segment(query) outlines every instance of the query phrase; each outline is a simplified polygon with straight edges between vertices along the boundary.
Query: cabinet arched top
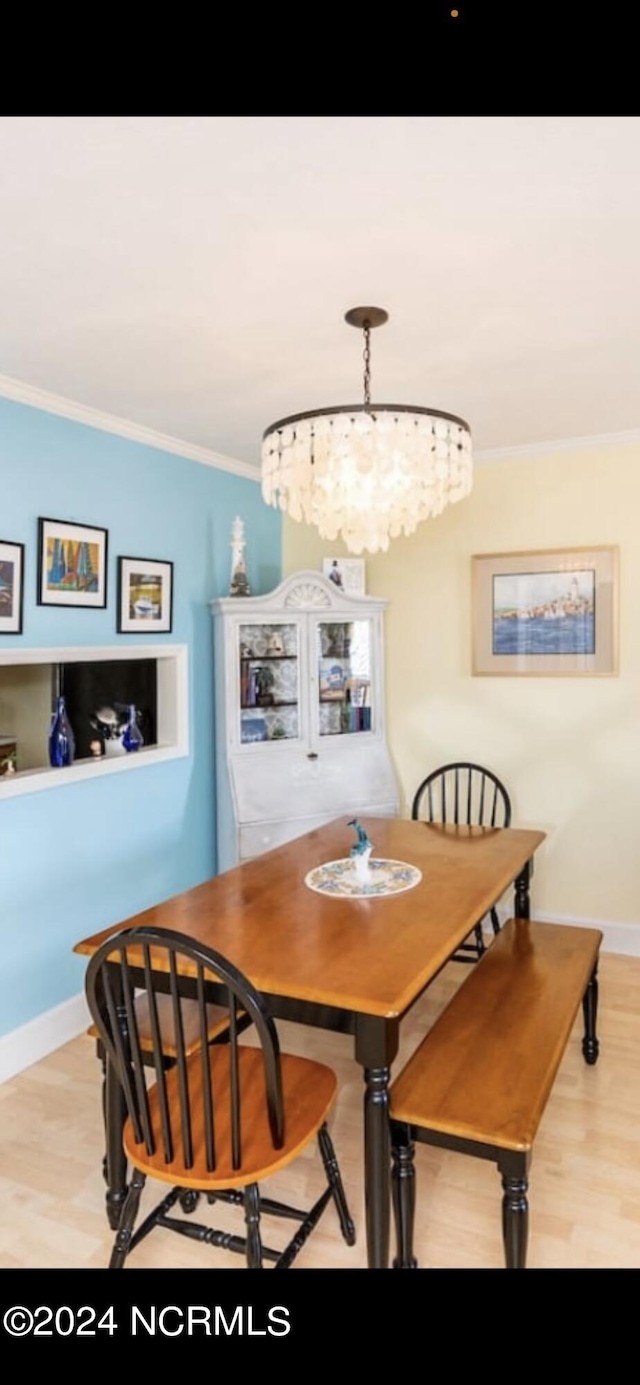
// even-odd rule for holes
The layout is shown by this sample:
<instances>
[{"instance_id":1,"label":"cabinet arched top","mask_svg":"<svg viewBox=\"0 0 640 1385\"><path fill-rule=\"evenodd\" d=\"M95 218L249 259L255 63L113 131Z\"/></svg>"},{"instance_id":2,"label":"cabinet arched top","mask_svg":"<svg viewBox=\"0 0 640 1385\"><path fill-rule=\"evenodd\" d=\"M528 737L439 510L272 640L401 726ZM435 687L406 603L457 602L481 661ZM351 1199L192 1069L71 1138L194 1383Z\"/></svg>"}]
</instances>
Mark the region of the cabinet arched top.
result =
<instances>
[{"instance_id":1,"label":"cabinet arched top","mask_svg":"<svg viewBox=\"0 0 640 1385\"><path fill-rule=\"evenodd\" d=\"M226 614L233 612L247 616L269 610L279 609L295 612L331 611L353 615L355 610L369 613L383 609L387 603L385 598L346 594L324 575L313 570L303 570L286 577L278 586L268 593L259 596L218 598L210 603L212 612Z\"/></svg>"}]
</instances>

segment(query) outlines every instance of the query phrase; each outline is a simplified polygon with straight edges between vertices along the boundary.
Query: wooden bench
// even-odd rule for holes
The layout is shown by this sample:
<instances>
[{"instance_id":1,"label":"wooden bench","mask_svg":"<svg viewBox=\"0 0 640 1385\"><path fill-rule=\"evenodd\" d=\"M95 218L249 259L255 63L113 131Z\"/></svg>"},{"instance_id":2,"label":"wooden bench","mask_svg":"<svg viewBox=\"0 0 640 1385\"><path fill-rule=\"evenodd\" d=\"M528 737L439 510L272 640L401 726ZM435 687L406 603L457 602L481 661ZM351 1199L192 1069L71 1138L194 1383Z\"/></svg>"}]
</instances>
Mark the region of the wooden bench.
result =
<instances>
[{"instance_id":1,"label":"wooden bench","mask_svg":"<svg viewBox=\"0 0 640 1385\"><path fill-rule=\"evenodd\" d=\"M528 1230L528 1176L534 1139L582 1002L584 1018L583 1056L588 1064L596 1064L599 1047L596 1035L598 955L602 937L600 930L513 918L505 925L392 1084L390 1092L392 1187L397 1249L394 1268L415 1268L413 1233L416 1188L413 1141L444 1147L496 1162L502 1177L502 1227L506 1268L525 1268Z\"/></svg>"}]
</instances>

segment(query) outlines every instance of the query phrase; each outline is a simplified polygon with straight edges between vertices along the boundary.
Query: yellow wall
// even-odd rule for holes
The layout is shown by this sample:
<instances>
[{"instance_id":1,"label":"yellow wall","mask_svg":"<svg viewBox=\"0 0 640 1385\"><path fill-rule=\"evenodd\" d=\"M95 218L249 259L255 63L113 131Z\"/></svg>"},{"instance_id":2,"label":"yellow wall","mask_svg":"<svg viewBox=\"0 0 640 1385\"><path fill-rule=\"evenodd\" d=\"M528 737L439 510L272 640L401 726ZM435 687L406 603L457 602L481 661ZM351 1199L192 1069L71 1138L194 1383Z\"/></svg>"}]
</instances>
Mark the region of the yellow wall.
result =
<instances>
[{"instance_id":1,"label":"yellow wall","mask_svg":"<svg viewBox=\"0 0 640 1385\"><path fill-rule=\"evenodd\" d=\"M514 825L539 827L549 835L535 862L533 908L546 915L630 925L640 923L640 601L640 445L566 451L476 464L473 494L436 519L423 523L412 537L392 541L388 554L366 555L366 591L389 599L386 627L386 680L389 744L398 775L406 816L416 784L433 768L449 759L475 759L492 768L505 782L512 797ZM472 677L471 672L470 578L471 554L611 544L620 547L619 675L612 677ZM322 557L345 555L341 544L328 545L307 527L286 520L283 538L283 575L302 568L320 568Z\"/></svg>"}]
</instances>

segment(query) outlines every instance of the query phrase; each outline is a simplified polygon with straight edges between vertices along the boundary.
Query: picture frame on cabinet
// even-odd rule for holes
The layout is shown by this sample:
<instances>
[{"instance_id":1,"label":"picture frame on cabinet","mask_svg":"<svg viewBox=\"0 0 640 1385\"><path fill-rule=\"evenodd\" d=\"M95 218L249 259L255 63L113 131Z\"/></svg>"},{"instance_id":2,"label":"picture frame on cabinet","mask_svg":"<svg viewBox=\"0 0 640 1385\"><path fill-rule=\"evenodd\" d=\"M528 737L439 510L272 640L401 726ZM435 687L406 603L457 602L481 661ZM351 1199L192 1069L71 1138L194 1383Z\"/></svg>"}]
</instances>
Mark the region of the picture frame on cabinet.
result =
<instances>
[{"instance_id":1,"label":"picture frame on cabinet","mask_svg":"<svg viewBox=\"0 0 640 1385\"><path fill-rule=\"evenodd\" d=\"M336 588L348 596L360 596L365 594L365 563L363 558L324 558L322 565L323 575L333 582Z\"/></svg>"},{"instance_id":2,"label":"picture frame on cabinet","mask_svg":"<svg viewBox=\"0 0 640 1385\"><path fill-rule=\"evenodd\" d=\"M117 629L119 633L154 634L172 632L173 592L173 561L119 556L118 569Z\"/></svg>"},{"instance_id":3,"label":"picture frame on cabinet","mask_svg":"<svg viewBox=\"0 0 640 1385\"><path fill-rule=\"evenodd\" d=\"M472 556L472 675L524 676L593 675L608 676L618 673L618 548L596 546Z\"/></svg>"},{"instance_id":4,"label":"picture frame on cabinet","mask_svg":"<svg viewBox=\"0 0 640 1385\"><path fill-rule=\"evenodd\" d=\"M37 605L97 608L105 608L107 604L107 568L108 530L97 526L41 517L38 521L38 560Z\"/></svg>"},{"instance_id":5,"label":"picture frame on cabinet","mask_svg":"<svg viewBox=\"0 0 640 1385\"><path fill-rule=\"evenodd\" d=\"M23 543L0 540L0 635L22 634L23 626L24 562L25 547Z\"/></svg>"}]
</instances>

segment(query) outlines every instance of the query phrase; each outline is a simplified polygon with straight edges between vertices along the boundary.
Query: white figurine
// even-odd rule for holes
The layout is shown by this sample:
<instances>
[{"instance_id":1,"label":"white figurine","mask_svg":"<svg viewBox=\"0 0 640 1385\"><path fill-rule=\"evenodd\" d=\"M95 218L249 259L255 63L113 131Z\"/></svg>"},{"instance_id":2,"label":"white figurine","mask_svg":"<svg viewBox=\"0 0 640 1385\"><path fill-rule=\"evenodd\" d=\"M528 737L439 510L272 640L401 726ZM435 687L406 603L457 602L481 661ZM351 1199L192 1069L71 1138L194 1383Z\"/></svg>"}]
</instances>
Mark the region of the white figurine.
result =
<instances>
[{"instance_id":1,"label":"white figurine","mask_svg":"<svg viewBox=\"0 0 640 1385\"><path fill-rule=\"evenodd\" d=\"M357 819L352 819L348 825L353 826L357 834L357 841L350 850L350 856L354 873L359 886L364 887L371 883L370 859L373 846L366 832Z\"/></svg>"},{"instance_id":2,"label":"white figurine","mask_svg":"<svg viewBox=\"0 0 640 1385\"><path fill-rule=\"evenodd\" d=\"M237 516L232 524L231 537L232 558L231 567L231 580L229 590L229 596L250 596L250 588L246 572L244 553L245 546L244 533L244 522Z\"/></svg>"}]
</instances>

